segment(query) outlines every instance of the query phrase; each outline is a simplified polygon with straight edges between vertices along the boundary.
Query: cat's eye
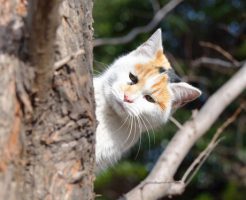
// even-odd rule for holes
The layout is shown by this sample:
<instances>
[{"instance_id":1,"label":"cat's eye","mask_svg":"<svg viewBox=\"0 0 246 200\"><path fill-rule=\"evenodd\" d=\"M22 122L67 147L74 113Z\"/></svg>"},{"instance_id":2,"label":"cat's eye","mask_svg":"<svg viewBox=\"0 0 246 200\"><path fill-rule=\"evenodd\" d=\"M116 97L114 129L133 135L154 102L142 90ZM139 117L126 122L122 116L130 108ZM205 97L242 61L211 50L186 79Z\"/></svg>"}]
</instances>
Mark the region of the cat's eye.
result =
<instances>
[{"instance_id":1,"label":"cat's eye","mask_svg":"<svg viewBox=\"0 0 246 200\"><path fill-rule=\"evenodd\" d=\"M155 100L149 95L145 95L144 98L148 101L152 103L155 103Z\"/></svg>"},{"instance_id":2,"label":"cat's eye","mask_svg":"<svg viewBox=\"0 0 246 200\"><path fill-rule=\"evenodd\" d=\"M131 73L129 73L129 77L132 82L131 81L130 85L137 84L138 80L137 76L136 76Z\"/></svg>"},{"instance_id":3,"label":"cat's eye","mask_svg":"<svg viewBox=\"0 0 246 200\"><path fill-rule=\"evenodd\" d=\"M158 69L159 73L163 73L167 71L166 70L164 67L158 67Z\"/></svg>"}]
</instances>

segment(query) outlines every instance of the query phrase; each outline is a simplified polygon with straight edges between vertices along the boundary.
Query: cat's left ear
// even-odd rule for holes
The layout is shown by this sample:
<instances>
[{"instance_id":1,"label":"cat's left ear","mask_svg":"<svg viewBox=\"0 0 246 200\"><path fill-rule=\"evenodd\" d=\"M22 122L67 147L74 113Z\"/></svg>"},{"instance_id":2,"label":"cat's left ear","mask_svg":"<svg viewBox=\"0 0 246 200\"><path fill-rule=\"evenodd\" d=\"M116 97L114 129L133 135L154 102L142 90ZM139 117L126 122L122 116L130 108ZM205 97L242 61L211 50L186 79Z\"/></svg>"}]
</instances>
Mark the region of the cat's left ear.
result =
<instances>
[{"instance_id":1,"label":"cat's left ear","mask_svg":"<svg viewBox=\"0 0 246 200\"><path fill-rule=\"evenodd\" d=\"M157 29L149 39L135 50L134 53L141 54L147 56L151 58L155 57L156 53L161 50L162 51L163 51L162 42L162 33L161 29Z\"/></svg>"},{"instance_id":2,"label":"cat's left ear","mask_svg":"<svg viewBox=\"0 0 246 200\"><path fill-rule=\"evenodd\" d=\"M201 91L195 87L194 87L187 83L183 82L178 82L180 83L171 83L170 86L171 89L173 94L172 101L173 99L173 108L178 108L196 99L201 95Z\"/></svg>"}]
</instances>

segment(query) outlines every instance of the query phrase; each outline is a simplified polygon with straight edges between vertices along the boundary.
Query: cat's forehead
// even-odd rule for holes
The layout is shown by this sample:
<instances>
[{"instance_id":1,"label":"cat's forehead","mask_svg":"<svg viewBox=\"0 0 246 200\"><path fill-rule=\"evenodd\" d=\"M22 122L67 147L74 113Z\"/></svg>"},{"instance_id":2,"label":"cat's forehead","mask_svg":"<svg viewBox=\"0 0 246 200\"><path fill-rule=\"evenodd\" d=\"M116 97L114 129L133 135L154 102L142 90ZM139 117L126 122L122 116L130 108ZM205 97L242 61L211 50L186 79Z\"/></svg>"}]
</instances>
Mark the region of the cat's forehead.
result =
<instances>
[{"instance_id":1,"label":"cat's forehead","mask_svg":"<svg viewBox=\"0 0 246 200\"><path fill-rule=\"evenodd\" d=\"M168 60L162 51L163 50L158 50L154 58L148 62L144 63L139 63L135 64L135 70L136 74L137 74L143 78L148 78L153 75L162 73L163 72L166 70L171 69L171 66Z\"/></svg>"}]
</instances>

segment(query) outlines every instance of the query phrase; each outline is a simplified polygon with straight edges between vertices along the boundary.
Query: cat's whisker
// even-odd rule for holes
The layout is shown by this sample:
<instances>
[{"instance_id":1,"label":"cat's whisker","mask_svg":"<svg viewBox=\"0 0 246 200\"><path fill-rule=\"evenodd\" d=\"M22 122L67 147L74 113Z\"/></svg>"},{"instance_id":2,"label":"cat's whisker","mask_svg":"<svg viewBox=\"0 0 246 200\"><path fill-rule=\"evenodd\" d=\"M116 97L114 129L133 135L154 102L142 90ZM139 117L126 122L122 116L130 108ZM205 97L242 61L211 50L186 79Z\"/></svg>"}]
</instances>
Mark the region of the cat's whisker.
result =
<instances>
[{"instance_id":1,"label":"cat's whisker","mask_svg":"<svg viewBox=\"0 0 246 200\"><path fill-rule=\"evenodd\" d=\"M149 150L151 145L150 142L151 144L150 140L151 142L150 137L150 133L147 126L145 122L148 122L148 125L149 123L151 130L152 128L152 133L154 134L153 128L149 121L147 119L147 117L146 119L144 115L139 115L141 114L138 115L141 120L142 120L147 132L149 141ZM155 140L155 134L154 136L154 142ZM138 109L136 108L135 108L136 110Z\"/></svg>"},{"instance_id":2,"label":"cat's whisker","mask_svg":"<svg viewBox=\"0 0 246 200\"><path fill-rule=\"evenodd\" d=\"M147 133L149 141L149 151L150 149L150 145L151 147L150 142L150 135L147 127L145 122L141 116L140 114L139 117L142 121L144 126L145 126Z\"/></svg>"},{"instance_id":3,"label":"cat's whisker","mask_svg":"<svg viewBox=\"0 0 246 200\"><path fill-rule=\"evenodd\" d=\"M94 60L93 62L101 64L103 67L108 68L110 66L107 64L102 62L95 59Z\"/></svg>"},{"instance_id":4,"label":"cat's whisker","mask_svg":"<svg viewBox=\"0 0 246 200\"><path fill-rule=\"evenodd\" d=\"M97 70L93 69L93 76L96 75L103 73ZM98 74L95 74L96 73Z\"/></svg>"},{"instance_id":5,"label":"cat's whisker","mask_svg":"<svg viewBox=\"0 0 246 200\"><path fill-rule=\"evenodd\" d=\"M143 119L141 118L140 113L141 112L138 112L137 108L135 108L131 107L133 108L129 109L130 110L134 113L135 111L136 113L135 115L139 123L138 123L140 127L141 124L139 136L140 137L139 146L137 153L137 156L136 154L135 159L138 155L140 151L141 147L141 134L143 129L142 128L142 124L144 125L146 129L148 134L149 144L149 150L150 148L150 138L149 134L148 129Z\"/></svg>"},{"instance_id":6,"label":"cat's whisker","mask_svg":"<svg viewBox=\"0 0 246 200\"><path fill-rule=\"evenodd\" d=\"M136 135L137 127L137 121L136 120L138 115L137 111L133 108L128 108L130 113L131 113L133 121L134 125L133 123L134 127L134 132L133 137L129 145L129 146L133 145L131 144L134 143ZM141 137L141 132L139 133L140 135Z\"/></svg>"},{"instance_id":7,"label":"cat's whisker","mask_svg":"<svg viewBox=\"0 0 246 200\"><path fill-rule=\"evenodd\" d=\"M140 151L141 147L141 137L142 129L142 125L140 120L138 116L135 118L137 118L138 124L140 131L140 135L139 133L140 137L139 141L140 140L139 142L137 154L136 153L135 159L136 159Z\"/></svg>"},{"instance_id":8,"label":"cat's whisker","mask_svg":"<svg viewBox=\"0 0 246 200\"><path fill-rule=\"evenodd\" d=\"M136 123L134 115L133 117L133 124L134 128L133 137L130 143L130 145L134 142L136 134Z\"/></svg>"},{"instance_id":9,"label":"cat's whisker","mask_svg":"<svg viewBox=\"0 0 246 200\"><path fill-rule=\"evenodd\" d=\"M117 94L115 90L113 89L111 91L116 97L117 95Z\"/></svg>"},{"instance_id":10,"label":"cat's whisker","mask_svg":"<svg viewBox=\"0 0 246 200\"><path fill-rule=\"evenodd\" d=\"M129 145L130 147L135 140L136 134L136 122L135 124L136 120L135 122L135 117L133 117L133 120L134 124L133 122L134 126L134 132L133 137Z\"/></svg>"},{"instance_id":11,"label":"cat's whisker","mask_svg":"<svg viewBox=\"0 0 246 200\"><path fill-rule=\"evenodd\" d=\"M130 137L132 129L133 118L134 117L130 116L130 121L131 119L130 124L130 130L127 137L123 143L123 145L125 145Z\"/></svg>"},{"instance_id":12,"label":"cat's whisker","mask_svg":"<svg viewBox=\"0 0 246 200\"><path fill-rule=\"evenodd\" d=\"M122 128L129 118L129 114L127 117L119 128L115 130L115 134L116 133Z\"/></svg>"},{"instance_id":13,"label":"cat's whisker","mask_svg":"<svg viewBox=\"0 0 246 200\"><path fill-rule=\"evenodd\" d=\"M154 145L155 143L155 134L153 128L153 127L147 118L143 115L141 116L146 120L149 125L151 129L151 131L153 135L154 141Z\"/></svg>"},{"instance_id":14,"label":"cat's whisker","mask_svg":"<svg viewBox=\"0 0 246 200\"><path fill-rule=\"evenodd\" d=\"M134 143L136 132L136 127L135 120L135 116L137 116L137 113L134 112L136 112L133 108L129 108L130 114L132 115L129 115L133 118L132 119L131 123L134 123L134 133L132 141L130 143L130 147L133 141ZM131 134L131 129L130 131L127 138L126 143L129 138Z\"/></svg>"}]
</instances>

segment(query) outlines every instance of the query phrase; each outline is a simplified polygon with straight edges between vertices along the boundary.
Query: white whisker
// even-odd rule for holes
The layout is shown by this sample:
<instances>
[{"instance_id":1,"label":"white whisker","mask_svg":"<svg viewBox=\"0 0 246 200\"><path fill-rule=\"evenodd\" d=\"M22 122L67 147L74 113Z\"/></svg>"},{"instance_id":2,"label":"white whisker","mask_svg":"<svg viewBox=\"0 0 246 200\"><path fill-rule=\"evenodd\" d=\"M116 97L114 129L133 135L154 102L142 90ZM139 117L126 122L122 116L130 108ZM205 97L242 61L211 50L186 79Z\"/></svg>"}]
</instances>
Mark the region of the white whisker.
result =
<instances>
[{"instance_id":1,"label":"white whisker","mask_svg":"<svg viewBox=\"0 0 246 200\"><path fill-rule=\"evenodd\" d=\"M134 134L132 139L129 145L130 147L131 145L135 140L136 134L136 125L135 121L136 123L135 118L137 115L134 111L134 109L131 110L131 108L129 108L130 113L131 112L134 125Z\"/></svg>"},{"instance_id":2,"label":"white whisker","mask_svg":"<svg viewBox=\"0 0 246 200\"><path fill-rule=\"evenodd\" d=\"M133 137L129 145L130 147L132 143L134 143L136 135L136 127L135 118L133 116L134 128L134 132Z\"/></svg>"},{"instance_id":3,"label":"white whisker","mask_svg":"<svg viewBox=\"0 0 246 200\"><path fill-rule=\"evenodd\" d=\"M123 143L124 146L125 144L125 142L126 144L131 134L132 128L133 118L134 117L130 116L130 121L131 119L130 124L130 130L127 137Z\"/></svg>"},{"instance_id":4,"label":"white whisker","mask_svg":"<svg viewBox=\"0 0 246 200\"><path fill-rule=\"evenodd\" d=\"M145 126L147 132L149 143L149 151L150 149L150 145L151 147L150 142L150 135L147 127L145 122L141 116L140 114L139 117L142 121L144 126Z\"/></svg>"},{"instance_id":5,"label":"white whisker","mask_svg":"<svg viewBox=\"0 0 246 200\"><path fill-rule=\"evenodd\" d=\"M140 130L140 134L139 132L140 137L140 141L139 142L137 154L136 153L135 159L136 159L140 151L141 147L141 139L142 129L142 125L140 120L138 116L137 117L138 125Z\"/></svg>"},{"instance_id":6,"label":"white whisker","mask_svg":"<svg viewBox=\"0 0 246 200\"><path fill-rule=\"evenodd\" d=\"M143 114L142 116L147 122L149 124L152 131L152 132L154 139L154 145L155 143L155 136L153 128L151 124L148 120Z\"/></svg>"},{"instance_id":7,"label":"white whisker","mask_svg":"<svg viewBox=\"0 0 246 200\"><path fill-rule=\"evenodd\" d=\"M129 117L129 114L127 117L119 128L115 130L115 133L117 133L124 125L127 121Z\"/></svg>"},{"instance_id":8,"label":"white whisker","mask_svg":"<svg viewBox=\"0 0 246 200\"><path fill-rule=\"evenodd\" d=\"M141 137L143 136L141 136L143 128L142 129L142 125L143 123L145 127L148 132L148 129L144 121L141 117L139 112L138 112L137 108L130 108L133 110L132 112L134 113L133 111L135 111L135 113L136 119L137 119L140 130L139 134L139 138L140 138L138 150L136 155L135 158L136 159L140 151L141 147ZM150 147L150 139L148 136L149 140L149 149ZM149 132L148 135L149 137Z\"/></svg>"}]
</instances>

